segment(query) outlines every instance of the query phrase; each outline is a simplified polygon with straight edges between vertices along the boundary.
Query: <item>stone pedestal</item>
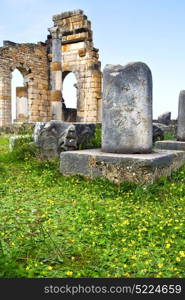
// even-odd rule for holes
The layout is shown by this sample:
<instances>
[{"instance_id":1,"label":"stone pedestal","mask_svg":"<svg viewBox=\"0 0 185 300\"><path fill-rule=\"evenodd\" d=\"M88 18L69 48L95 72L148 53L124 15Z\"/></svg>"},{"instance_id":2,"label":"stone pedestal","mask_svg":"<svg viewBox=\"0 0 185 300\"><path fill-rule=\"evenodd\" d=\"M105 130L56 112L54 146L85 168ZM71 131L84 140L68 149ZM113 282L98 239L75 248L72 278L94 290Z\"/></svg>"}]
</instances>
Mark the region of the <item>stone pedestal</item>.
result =
<instances>
[{"instance_id":1,"label":"stone pedestal","mask_svg":"<svg viewBox=\"0 0 185 300\"><path fill-rule=\"evenodd\" d=\"M94 178L101 177L106 178L116 183L120 183L125 181L139 183L141 184L146 183L152 183L158 178L162 176L166 177L171 175L171 173L180 167L185 163L185 152L181 151L164 151L156 152L149 154L115 154L102 152L101 149L92 149L90 150L74 151L62 152L60 158L61 156L61 160L60 169L61 173L66 176L73 175L82 175L88 178Z\"/></svg>"},{"instance_id":2,"label":"stone pedestal","mask_svg":"<svg viewBox=\"0 0 185 300\"><path fill-rule=\"evenodd\" d=\"M103 130L102 135L102 149L94 149L88 150L63 152L60 157L61 159L60 170L63 175L82 175L89 178L103 177L117 183L128 182L133 182L141 184L146 183L152 183L158 178L162 176L166 177L185 163L185 151L159 151L151 153L152 145L152 77L149 69L144 63L134 63L124 66L107 66L104 71L103 111L102 126Z\"/></svg>"}]
</instances>

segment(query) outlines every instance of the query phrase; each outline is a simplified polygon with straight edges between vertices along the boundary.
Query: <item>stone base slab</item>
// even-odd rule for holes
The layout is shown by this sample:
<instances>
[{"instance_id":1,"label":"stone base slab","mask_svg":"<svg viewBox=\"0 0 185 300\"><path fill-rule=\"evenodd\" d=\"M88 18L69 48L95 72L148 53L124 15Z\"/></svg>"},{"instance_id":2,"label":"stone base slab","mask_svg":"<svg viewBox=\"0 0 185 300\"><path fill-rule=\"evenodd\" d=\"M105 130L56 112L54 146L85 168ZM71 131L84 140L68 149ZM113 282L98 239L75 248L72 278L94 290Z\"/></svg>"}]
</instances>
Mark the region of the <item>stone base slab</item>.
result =
<instances>
[{"instance_id":1,"label":"stone base slab","mask_svg":"<svg viewBox=\"0 0 185 300\"><path fill-rule=\"evenodd\" d=\"M162 141L158 141L155 143L155 147L158 149L166 150L170 150L185 151L185 142L181 141L171 140L164 140Z\"/></svg>"},{"instance_id":2,"label":"stone base slab","mask_svg":"<svg viewBox=\"0 0 185 300\"><path fill-rule=\"evenodd\" d=\"M60 170L63 175L82 175L89 178L104 177L116 183L120 183L125 181L139 183L153 183L158 178L162 176L166 177L179 168L185 163L185 152L181 151L160 151L149 154L115 154L102 152L101 149L93 149L89 150L83 150L62 152L60 156L61 160L60 166Z\"/></svg>"}]
</instances>

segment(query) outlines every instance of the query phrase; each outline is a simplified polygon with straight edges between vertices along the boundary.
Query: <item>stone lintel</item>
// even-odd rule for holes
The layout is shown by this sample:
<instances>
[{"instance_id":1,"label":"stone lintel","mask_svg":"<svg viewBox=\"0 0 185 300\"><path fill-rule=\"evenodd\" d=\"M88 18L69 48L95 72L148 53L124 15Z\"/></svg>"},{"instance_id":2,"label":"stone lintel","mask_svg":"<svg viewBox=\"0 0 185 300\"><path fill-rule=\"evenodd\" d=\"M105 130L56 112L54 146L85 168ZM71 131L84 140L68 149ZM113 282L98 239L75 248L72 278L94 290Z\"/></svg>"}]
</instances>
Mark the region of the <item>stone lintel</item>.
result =
<instances>
[{"instance_id":1,"label":"stone lintel","mask_svg":"<svg viewBox=\"0 0 185 300\"><path fill-rule=\"evenodd\" d=\"M88 35L87 36L85 35L81 37L78 37L78 35L72 35L68 36L68 38L66 41L66 37L63 38L62 45L71 44L77 43L81 42L88 41L92 42L92 36Z\"/></svg>"},{"instance_id":2,"label":"stone lintel","mask_svg":"<svg viewBox=\"0 0 185 300\"><path fill-rule=\"evenodd\" d=\"M70 151L61 153L61 157L60 170L63 175L81 175L89 178L104 177L116 183L128 182L143 183L153 183L158 178L162 176L166 177L171 175L171 173L182 166L185 162L185 152L181 151L160 151L147 154L116 154L102 152L101 149L92 149L88 150Z\"/></svg>"},{"instance_id":3,"label":"stone lintel","mask_svg":"<svg viewBox=\"0 0 185 300\"><path fill-rule=\"evenodd\" d=\"M157 141L155 144L156 148L159 149L166 150L170 150L185 151L185 141L168 140L165 140L161 141Z\"/></svg>"}]
</instances>

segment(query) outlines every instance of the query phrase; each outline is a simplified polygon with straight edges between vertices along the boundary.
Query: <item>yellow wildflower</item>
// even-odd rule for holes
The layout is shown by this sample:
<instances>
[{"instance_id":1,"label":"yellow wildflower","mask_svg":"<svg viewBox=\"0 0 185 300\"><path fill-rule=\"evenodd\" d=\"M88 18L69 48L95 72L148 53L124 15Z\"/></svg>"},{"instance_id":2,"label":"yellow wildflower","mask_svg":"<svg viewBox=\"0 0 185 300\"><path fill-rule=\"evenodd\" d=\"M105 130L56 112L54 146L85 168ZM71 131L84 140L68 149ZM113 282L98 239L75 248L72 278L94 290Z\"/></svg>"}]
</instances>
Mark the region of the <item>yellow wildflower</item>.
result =
<instances>
[{"instance_id":1,"label":"yellow wildflower","mask_svg":"<svg viewBox=\"0 0 185 300\"><path fill-rule=\"evenodd\" d=\"M68 272L67 270L66 275L71 276L72 276L73 272L69 271Z\"/></svg>"},{"instance_id":2,"label":"yellow wildflower","mask_svg":"<svg viewBox=\"0 0 185 300\"><path fill-rule=\"evenodd\" d=\"M185 257L185 252L183 251L179 251L179 255L182 257Z\"/></svg>"}]
</instances>

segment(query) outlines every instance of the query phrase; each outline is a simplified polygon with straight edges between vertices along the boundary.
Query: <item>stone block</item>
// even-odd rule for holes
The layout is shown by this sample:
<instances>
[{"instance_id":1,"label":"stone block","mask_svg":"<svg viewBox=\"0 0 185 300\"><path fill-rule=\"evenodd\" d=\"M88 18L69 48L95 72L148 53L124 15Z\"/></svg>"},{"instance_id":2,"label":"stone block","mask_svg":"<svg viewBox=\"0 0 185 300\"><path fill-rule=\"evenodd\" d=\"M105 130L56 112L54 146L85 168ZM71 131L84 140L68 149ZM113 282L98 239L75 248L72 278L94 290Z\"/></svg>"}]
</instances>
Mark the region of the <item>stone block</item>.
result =
<instances>
[{"instance_id":1,"label":"stone block","mask_svg":"<svg viewBox=\"0 0 185 300\"><path fill-rule=\"evenodd\" d=\"M153 142L161 140L165 139L164 138L164 133L163 129L159 126L158 125L157 123L153 123Z\"/></svg>"},{"instance_id":2,"label":"stone block","mask_svg":"<svg viewBox=\"0 0 185 300\"><path fill-rule=\"evenodd\" d=\"M51 62L50 66L51 64L51 71L55 72L56 71L61 71L61 62Z\"/></svg>"},{"instance_id":3,"label":"stone block","mask_svg":"<svg viewBox=\"0 0 185 300\"><path fill-rule=\"evenodd\" d=\"M60 168L61 173L65 176L81 175L91 179L94 178L101 177L106 178L116 183L131 182L142 184L147 183L153 183L158 178L162 176L164 177L172 175L171 173L181 167L185 162L185 152L181 151L163 151L146 154L125 154L107 153L103 152L99 149L88 150L70 151L61 153L60 158L61 159Z\"/></svg>"},{"instance_id":4,"label":"stone block","mask_svg":"<svg viewBox=\"0 0 185 300\"><path fill-rule=\"evenodd\" d=\"M104 152L121 153L149 153L152 149L152 77L151 72L147 65L140 62L132 63L125 66L117 65L107 65L104 70L103 94L102 113L102 148Z\"/></svg>"},{"instance_id":5,"label":"stone block","mask_svg":"<svg viewBox=\"0 0 185 300\"><path fill-rule=\"evenodd\" d=\"M72 123L56 121L53 121L45 123L44 122L36 123L34 133L34 140L40 148L44 158L51 159L49 158L59 157L61 151L66 151L78 149L80 145L88 141L92 137L93 137L95 132L96 124L90 124Z\"/></svg>"},{"instance_id":6,"label":"stone block","mask_svg":"<svg viewBox=\"0 0 185 300\"><path fill-rule=\"evenodd\" d=\"M185 140L183 143L183 141L167 140L162 140L164 141L159 141L155 142L155 147L158 149L166 150L170 150L185 151Z\"/></svg>"},{"instance_id":7,"label":"stone block","mask_svg":"<svg viewBox=\"0 0 185 300\"><path fill-rule=\"evenodd\" d=\"M80 49L78 52L78 54L80 57L84 57L86 55L87 51L85 48L84 49Z\"/></svg>"},{"instance_id":8,"label":"stone block","mask_svg":"<svg viewBox=\"0 0 185 300\"><path fill-rule=\"evenodd\" d=\"M51 93L51 101L61 101L62 98L61 91L57 90L52 90Z\"/></svg>"},{"instance_id":9,"label":"stone block","mask_svg":"<svg viewBox=\"0 0 185 300\"><path fill-rule=\"evenodd\" d=\"M170 124L171 118L171 112L166 112L162 114L158 117L158 120L161 124L168 125Z\"/></svg>"}]
</instances>

